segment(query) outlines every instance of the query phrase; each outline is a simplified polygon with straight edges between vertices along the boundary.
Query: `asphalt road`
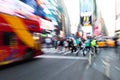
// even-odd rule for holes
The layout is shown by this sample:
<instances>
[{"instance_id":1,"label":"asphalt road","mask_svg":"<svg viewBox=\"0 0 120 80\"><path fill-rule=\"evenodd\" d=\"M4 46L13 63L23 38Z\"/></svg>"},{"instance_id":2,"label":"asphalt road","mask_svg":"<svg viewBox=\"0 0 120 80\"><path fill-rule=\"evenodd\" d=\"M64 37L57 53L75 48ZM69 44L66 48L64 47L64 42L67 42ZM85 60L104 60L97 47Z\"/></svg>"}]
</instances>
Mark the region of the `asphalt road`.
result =
<instances>
[{"instance_id":1,"label":"asphalt road","mask_svg":"<svg viewBox=\"0 0 120 80\"><path fill-rule=\"evenodd\" d=\"M44 49L44 50L46 54L41 56L39 56L29 61L23 61L0 67L0 80L120 80L120 75L119 77L120 71L120 48L104 48L100 49L100 53L94 57L92 57L92 63L90 66L88 60L88 56L85 57L81 54L78 56L75 55L75 53L60 51L54 50L56 49L50 48L52 49Z\"/></svg>"},{"instance_id":2,"label":"asphalt road","mask_svg":"<svg viewBox=\"0 0 120 80\"><path fill-rule=\"evenodd\" d=\"M101 53L97 56L93 63L92 67L97 70L101 72L111 79L112 80L120 80L120 75L119 77L120 73L120 47L118 48L105 48L101 49Z\"/></svg>"},{"instance_id":3,"label":"asphalt road","mask_svg":"<svg viewBox=\"0 0 120 80\"><path fill-rule=\"evenodd\" d=\"M85 58L78 58L72 57L66 58L68 57L62 57L62 56L58 58L57 57L55 58L50 57L50 58L48 57L44 58L46 57L41 58L43 57L38 57L34 59L29 61L16 63L9 65L3 67L3 69L1 66L0 73L0 80L109 80L109 78L105 75L99 71L95 69L91 66L90 68L88 65L88 60Z\"/></svg>"}]
</instances>

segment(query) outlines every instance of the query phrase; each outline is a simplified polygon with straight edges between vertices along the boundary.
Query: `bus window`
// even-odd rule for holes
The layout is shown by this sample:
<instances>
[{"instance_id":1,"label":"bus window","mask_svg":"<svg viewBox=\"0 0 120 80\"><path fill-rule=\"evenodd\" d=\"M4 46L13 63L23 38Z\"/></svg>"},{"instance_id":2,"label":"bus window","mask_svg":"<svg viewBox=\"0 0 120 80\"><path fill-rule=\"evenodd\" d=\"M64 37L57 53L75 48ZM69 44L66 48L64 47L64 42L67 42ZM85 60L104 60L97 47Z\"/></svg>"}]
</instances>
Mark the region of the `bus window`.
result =
<instances>
[{"instance_id":1,"label":"bus window","mask_svg":"<svg viewBox=\"0 0 120 80\"><path fill-rule=\"evenodd\" d=\"M3 43L5 46L9 46L10 44L10 33L8 32L4 32L3 35Z\"/></svg>"},{"instance_id":2,"label":"bus window","mask_svg":"<svg viewBox=\"0 0 120 80\"><path fill-rule=\"evenodd\" d=\"M4 32L3 35L3 43L5 46L14 45L15 45L16 41L16 37L14 33L8 32Z\"/></svg>"},{"instance_id":3,"label":"bus window","mask_svg":"<svg viewBox=\"0 0 120 80\"><path fill-rule=\"evenodd\" d=\"M1 31L0 33L0 46L4 45L3 44L3 36Z\"/></svg>"}]
</instances>

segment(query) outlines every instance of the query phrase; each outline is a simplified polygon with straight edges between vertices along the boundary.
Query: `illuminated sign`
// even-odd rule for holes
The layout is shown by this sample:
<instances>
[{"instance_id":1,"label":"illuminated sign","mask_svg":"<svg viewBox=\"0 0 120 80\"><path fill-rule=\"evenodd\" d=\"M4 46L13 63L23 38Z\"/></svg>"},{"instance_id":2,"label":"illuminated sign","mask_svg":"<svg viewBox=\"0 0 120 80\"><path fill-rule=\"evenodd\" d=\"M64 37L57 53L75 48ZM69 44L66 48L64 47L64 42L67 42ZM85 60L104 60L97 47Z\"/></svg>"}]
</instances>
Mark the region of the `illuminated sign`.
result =
<instances>
[{"instance_id":1,"label":"illuminated sign","mask_svg":"<svg viewBox=\"0 0 120 80\"><path fill-rule=\"evenodd\" d=\"M81 20L81 25L84 26L90 26L92 23L92 17L90 16L82 16L80 20Z\"/></svg>"},{"instance_id":2,"label":"illuminated sign","mask_svg":"<svg viewBox=\"0 0 120 80\"><path fill-rule=\"evenodd\" d=\"M80 0L80 10L81 16L88 16L92 15L93 5L93 0Z\"/></svg>"}]
</instances>

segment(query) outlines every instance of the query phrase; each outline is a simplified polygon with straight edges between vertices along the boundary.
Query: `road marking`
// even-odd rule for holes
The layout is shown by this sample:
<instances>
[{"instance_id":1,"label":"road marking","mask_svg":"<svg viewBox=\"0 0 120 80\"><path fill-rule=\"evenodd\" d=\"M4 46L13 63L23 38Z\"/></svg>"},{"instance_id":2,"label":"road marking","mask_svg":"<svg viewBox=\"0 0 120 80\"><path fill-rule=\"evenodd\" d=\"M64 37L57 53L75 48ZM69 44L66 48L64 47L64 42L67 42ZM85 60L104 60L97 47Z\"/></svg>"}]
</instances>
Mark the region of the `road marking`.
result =
<instances>
[{"instance_id":1,"label":"road marking","mask_svg":"<svg viewBox=\"0 0 120 80\"><path fill-rule=\"evenodd\" d=\"M69 53L71 52L67 52L63 53L63 55L71 54Z\"/></svg>"},{"instance_id":2,"label":"road marking","mask_svg":"<svg viewBox=\"0 0 120 80\"><path fill-rule=\"evenodd\" d=\"M89 63L86 67L87 70L90 66Z\"/></svg>"},{"instance_id":3,"label":"road marking","mask_svg":"<svg viewBox=\"0 0 120 80\"><path fill-rule=\"evenodd\" d=\"M114 65L114 68L118 70L120 73L120 68Z\"/></svg>"},{"instance_id":4,"label":"road marking","mask_svg":"<svg viewBox=\"0 0 120 80\"><path fill-rule=\"evenodd\" d=\"M36 57L37 58L48 58L61 59L79 59L84 60L88 60L88 57L83 57L71 56L63 56L57 55L59 56L55 55L41 55Z\"/></svg>"},{"instance_id":5,"label":"road marking","mask_svg":"<svg viewBox=\"0 0 120 80\"><path fill-rule=\"evenodd\" d=\"M106 76L109 77L110 77L110 65L111 67L110 62L108 58L104 59L107 61L102 60L104 61L102 61L105 66L106 71L105 72Z\"/></svg>"}]
</instances>

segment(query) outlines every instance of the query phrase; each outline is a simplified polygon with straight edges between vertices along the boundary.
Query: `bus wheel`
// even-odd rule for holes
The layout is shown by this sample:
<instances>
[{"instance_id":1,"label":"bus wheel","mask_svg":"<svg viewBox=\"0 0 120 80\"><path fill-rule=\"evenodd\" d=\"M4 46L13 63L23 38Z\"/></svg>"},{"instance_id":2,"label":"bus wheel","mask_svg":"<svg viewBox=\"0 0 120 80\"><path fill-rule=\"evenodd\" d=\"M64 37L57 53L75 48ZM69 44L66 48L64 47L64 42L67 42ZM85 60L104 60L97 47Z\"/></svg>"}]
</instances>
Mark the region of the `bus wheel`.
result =
<instances>
[{"instance_id":1,"label":"bus wheel","mask_svg":"<svg viewBox=\"0 0 120 80\"><path fill-rule=\"evenodd\" d=\"M26 60L29 60L33 58L34 54L33 50L27 50L24 56L25 61Z\"/></svg>"}]
</instances>

